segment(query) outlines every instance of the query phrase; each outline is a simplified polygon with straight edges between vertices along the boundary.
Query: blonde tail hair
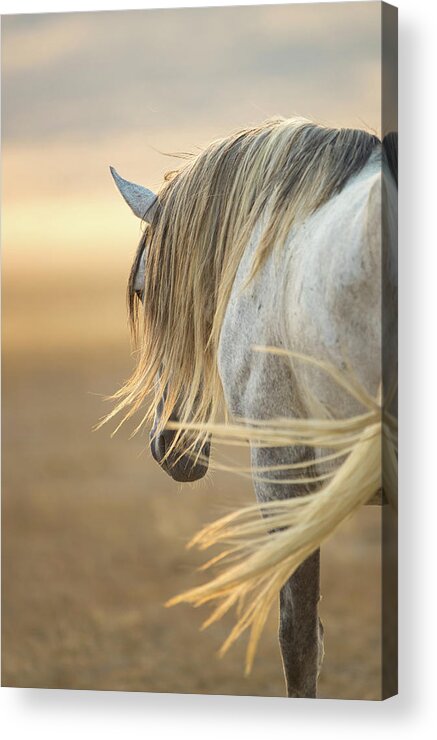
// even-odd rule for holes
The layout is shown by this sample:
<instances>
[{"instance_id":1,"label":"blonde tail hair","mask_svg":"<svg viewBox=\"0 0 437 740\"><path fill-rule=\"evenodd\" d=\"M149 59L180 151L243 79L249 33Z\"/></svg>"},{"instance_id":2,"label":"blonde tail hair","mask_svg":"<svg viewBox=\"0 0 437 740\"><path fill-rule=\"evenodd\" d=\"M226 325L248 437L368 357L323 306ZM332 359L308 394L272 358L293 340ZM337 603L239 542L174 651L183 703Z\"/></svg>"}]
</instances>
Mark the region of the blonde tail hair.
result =
<instances>
[{"instance_id":1,"label":"blonde tail hair","mask_svg":"<svg viewBox=\"0 0 437 740\"><path fill-rule=\"evenodd\" d=\"M230 514L207 526L188 543L204 551L217 543L225 548L222 553L207 562L202 569L219 566L222 571L204 585L192 589L169 600L167 607L184 602L197 606L218 601L212 614L203 624L204 628L217 621L235 605L238 620L218 653L222 656L245 630L250 630L246 659L246 675L251 670L258 642L269 612L284 584L308 556L330 537L339 525L383 488L390 503L395 506L396 471L396 422L392 417L382 414L380 403L361 390L359 395L368 408L366 413L347 419L289 419L250 427L239 425L216 425L213 432L223 439L241 439L243 435L258 445L299 444L315 447L331 447L343 460L329 481L319 491L295 498L248 506ZM384 444L384 481L380 456ZM340 377L343 387L348 382L336 371L330 371ZM358 390L356 385L348 390Z\"/></svg>"}]
</instances>

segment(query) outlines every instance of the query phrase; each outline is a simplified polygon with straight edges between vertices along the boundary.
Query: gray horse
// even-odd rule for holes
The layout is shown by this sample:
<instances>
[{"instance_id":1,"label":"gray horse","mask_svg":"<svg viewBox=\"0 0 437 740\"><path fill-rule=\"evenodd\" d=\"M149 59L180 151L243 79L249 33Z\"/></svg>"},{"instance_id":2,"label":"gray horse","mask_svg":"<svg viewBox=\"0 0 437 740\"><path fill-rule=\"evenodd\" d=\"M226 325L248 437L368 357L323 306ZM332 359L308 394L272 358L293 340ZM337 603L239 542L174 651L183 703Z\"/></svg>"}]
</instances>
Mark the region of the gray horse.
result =
<instances>
[{"instance_id":1,"label":"gray horse","mask_svg":"<svg viewBox=\"0 0 437 740\"><path fill-rule=\"evenodd\" d=\"M219 140L171 174L159 194L125 180L111 168L117 187L135 214L147 224L129 279L130 314L140 349L139 366L129 384L116 395L119 402L114 413L129 407L128 415L139 409L152 387L156 396L140 423L154 415L151 439L152 455L176 481L194 481L207 473L210 440L206 435L186 436L167 426L175 418L187 423L214 419L221 397L232 415L243 419L304 418L313 413L312 403L328 408L334 417L349 417L359 412L356 402L342 393L330 377L316 368L280 355L252 351L254 344L284 348L325 360L341 370L347 365L370 394L376 395L381 382L381 348L384 341L388 358L396 354L396 258L397 146L384 147L378 139L363 131L328 129L301 119L278 119ZM317 548L281 588L279 637L288 697L315 697L323 653L323 629L317 613L320 596L320 552ZM260 503L304 494L307 486L281 484L288 467L313 457L315 472L326 472L326 465L316 465L320 452L303 447L251 447L252 468L273 469L259 481L254 475L255 494Z\"/></svg>"}]
</instances>

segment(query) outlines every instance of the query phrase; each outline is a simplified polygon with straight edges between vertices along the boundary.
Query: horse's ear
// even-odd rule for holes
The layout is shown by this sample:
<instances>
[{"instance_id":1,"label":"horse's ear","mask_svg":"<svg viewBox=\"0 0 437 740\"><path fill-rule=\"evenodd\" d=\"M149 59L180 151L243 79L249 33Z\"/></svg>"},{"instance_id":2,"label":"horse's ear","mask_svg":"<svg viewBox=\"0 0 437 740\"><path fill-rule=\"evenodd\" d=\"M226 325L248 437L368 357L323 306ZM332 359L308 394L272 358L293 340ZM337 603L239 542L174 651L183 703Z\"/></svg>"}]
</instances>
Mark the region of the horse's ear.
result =
<instances>
[{"instance_id":1,"label":"horse's ear","mask_svg":"<svg viewBox=\"0 0 437 740\"><path fill-rule=\"evenodd\" d=\"M111 165L110 171L118 189L126 202L137 217L147 222L151 221L155 212L158 202L157 196L150 190L140 185L124 180Z\"/></svg>"}]
</instances>

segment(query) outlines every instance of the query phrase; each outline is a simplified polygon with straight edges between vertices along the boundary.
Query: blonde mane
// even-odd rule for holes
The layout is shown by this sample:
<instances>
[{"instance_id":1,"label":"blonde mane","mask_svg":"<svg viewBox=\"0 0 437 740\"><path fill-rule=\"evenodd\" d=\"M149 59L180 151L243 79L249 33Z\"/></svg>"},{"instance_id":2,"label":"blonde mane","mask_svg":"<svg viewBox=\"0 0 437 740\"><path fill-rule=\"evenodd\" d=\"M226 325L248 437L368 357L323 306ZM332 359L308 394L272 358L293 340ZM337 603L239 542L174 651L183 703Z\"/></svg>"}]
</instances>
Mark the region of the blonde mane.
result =
<instances>
[{"instance_id":1,"label":"blonde mane","mask_svg":"<svg viewBox=\"0 0 437 740\"><path fill-rule=\"evenodd\" d=\"M185 434L182 427L212 423L218 418L222 392L217 366L218 343L223 319L238 266L255 227L265 213L269 215L252 266L251 278L255 275L273 248L283 245L293 225L302 221L341 190L350 177L360 171L379 142L377 137L361 130L326 128L302 118L287 119L275 118L255 127L246 129L211 143L203 152L190 158L176 171L169 174L158 194L158 206L151 224L146 226L132 271L128 292L129 314L138 360L132 378L112 397L118 402L108 419L121 412L125 420L141 409L141 416L135 431L151 418L160 402L159 430L165 427L176 407L181 426L174 444ZM146 258L143 308L133 289L133 278L143 250ZM199 431L197 441L208 433Z\"/></svg>"}]
</instances>

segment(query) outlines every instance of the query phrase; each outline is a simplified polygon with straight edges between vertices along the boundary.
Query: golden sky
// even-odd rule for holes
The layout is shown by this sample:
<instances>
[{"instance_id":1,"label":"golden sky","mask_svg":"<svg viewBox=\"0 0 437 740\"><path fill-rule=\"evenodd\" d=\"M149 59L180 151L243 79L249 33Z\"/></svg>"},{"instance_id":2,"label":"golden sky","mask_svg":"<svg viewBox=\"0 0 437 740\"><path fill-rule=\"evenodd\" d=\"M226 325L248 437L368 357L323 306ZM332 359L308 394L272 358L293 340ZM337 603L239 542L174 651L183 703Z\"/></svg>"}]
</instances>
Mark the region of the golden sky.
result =
<instances>
[{"instance_id":1,"label":"golden sky","mask_svg":"<svg viewBox=\"0 0 437 740\"><path fill-rule=\"evenodd\" d=\"M44 271L95 270L104 258L106 271L127 267L139 237L139 225L120 199L109 176L108 164L112 164L126 177L156 189L164 173L176 163L162 152L194 151L215 137L274 115L307 115L327 124L369 128L380 133L380 2L78 13L3 17L2 26L3 255L7 273Z\"/></svg>"}]
</instances>

